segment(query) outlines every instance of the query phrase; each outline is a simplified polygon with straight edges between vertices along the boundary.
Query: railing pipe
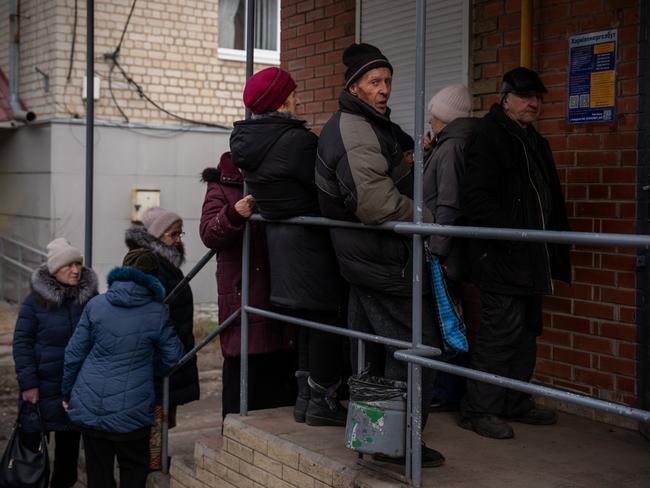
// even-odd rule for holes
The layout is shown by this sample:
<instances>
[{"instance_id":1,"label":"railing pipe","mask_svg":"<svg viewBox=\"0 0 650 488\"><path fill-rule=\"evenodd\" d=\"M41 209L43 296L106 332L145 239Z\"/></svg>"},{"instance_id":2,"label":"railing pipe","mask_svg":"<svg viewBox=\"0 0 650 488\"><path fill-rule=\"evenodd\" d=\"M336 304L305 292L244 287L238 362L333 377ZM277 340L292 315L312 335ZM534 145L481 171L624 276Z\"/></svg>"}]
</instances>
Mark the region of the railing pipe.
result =
<instances>
[{"instance_id":1,"label":"railing pipe","mask_svg":"<svg viewBox=\"0 0 650 488\"><path fill-rule=\"evenodd\" d=\"M211 250L202 257L196 264L184 277L170 293L165 297L164 302L167 304L171 302L182 288L188 284L193 278L211 259L216 253L216 250Z\"/></svg>"},{"instance_id":2,"label":"railing pipe","mask_svg":"<svg viewBox=\"0 0 650 488\"><path fill-rule=\"evenodd\" d=\"M330 227L385 231L392 231L402 234L438 235L456 237L484 239L558 243L597 246L601 247L614 246L634 247L644 249L650 249L650 236L645 235L610 233L600 233L565 231L547 231L528 229L518 229L466 226L452 226L424 223L418 224L396 221L390 221L374 227L356 222L341 221L319 217L301 217L279 220L268 220L255 213L249 220L277 224L309 225Z\"/></svg>"},{"instance_id":3,"label":"railing pipe","mask_svg":"<svg viewBox=\"0 0 650 488\"><path fill-rule=\"evenodd\" d=\"M324 324L282 314L248 306L247 311L252 314L302 326L322 331L341 335L355 339L362 339L366 341L385 345L401 349L410 349L412 346L410 342L384 337L379 335L371 334L349 329L344 329L335 326ZM440 349L430 346L422 345L417 349L435 355L441 355Z\"/></svg>"},{"instance_id":4,"label":"railing pipe","mask_svg":"<svg viewBox=\"0 0 650 488\"><path fill-rule=\"evenodd\" d=\"M172 367L163 379L163 385L162 408L163 412L162 427L161 452L161 470L164 474L168 474L169 466L168 460L169 442L168 432L169 430L168 424L169 404L170 400L169 395L169 385L170 377L188 361L193 357L204 347L220 334L233 323L240 314L240 308L232 314L216 329L207 336L197 345L185 354L174 367Z\"/></svg>"},{"instance_id":5,"label":"railing pipe","mask_svg":"<svg viewBox=\"0 0 650 488\"><path fill-rule=\"evenodd\" d=\"M247 309L249 301L250 275L250 245L251 233L250 223L247 219L244 227L242 253L241 310L240 359L240 415L244 416L248 414L248 367L249 319ZM254 65L255 33L255 0L247 0L246 7L246 79L250 79L253 74ZM251 110L246 108L246 119L251 119ZM246 182L244 182L243 194L247 194L248 190Z\"/></svg>"},{"instance_id":6,"label":"railing pipe","mask_svg":"<svg viewBox=\"0 0 650 488\"><path fill-rule=\"evenodd\" d=\"M425 73L426 5L426 0L416 0L416 8L415 99L415 129L413 201L414 211L413 220L416 225L422 223L423 209L423 153ZM406 469L406 476L414 486L421 486L421 478L422 390L422 373L420 365L410 365L412 381L408 381L408 391L411 398L407 433L411 436L407 438ZM413 259L412 330L412 347L419 347L422 343L422 285L423 243L421 234L414 233L412 237L413 243Z\"/></svg>"},{"instance_id":7,"label":"railing pipe","mask_svg":"<svg viewBox=\"0 0 650 488\"><path fill-rule=\"evenodd\" d=\"M162 411L163 409L162 418L161 454L161 469L162 473L166 474L169 472L168 445L169 425L168 427L169 404L169 390L170 376L165 376L163 379Z\"/></svg>"},{"instance_id":8,"label":"railing pipe","mask_svg":"<svg viewBox=\"0 0 650 488\"><path fill-rule=\"evenodd\" d=\"M93 206L94 184L94 0L87 0L87 32L86 67L87 87L86 92L87 96L86 101L86 143L85 188L85 193L84 258L87 267L91 268L93 261L92 251L93 247Z\"/></svg>"},{"instance_id":9,"label":"railing pipe","mask_svg":"<svg viewBox=\"0 0 650 488\"><path fill-rule=\"evenodd\" d=\"M0 236L0 241L5 241L38 255L44 258L47 258L47 253L41 250L34 247L28 245L16 239L5 236ZM4 249L4 247L1 248Z\"/></svg>"},{"instance_id":10,"label":"railing pipe","mask_svg":"<svg viewBox=\"0 0 650 488\"><path fill-rule=\"evenodd\" d=\"M643 410L615 403L588 397L580 394L568 392L545 386L522 381L447 363L437 360L424 358L418 351L395 351L394 357L400 360L417 364L426 367L471 379L535 395L543 396L619 415L643 422L650 422L650 411Z\"/></svg>"},{"instance_id":11,"label":"railing pipe","mask_svg":"<svg viewBox=\"0 0 650 488\"><path fill-rule=\"evenodd\" d=\"M226 329L232 325L235 320L240 316L240 309L238 309L219 325L216 329L206 336L203 340L184 355L175 366L171 368L167 375L170 376L185 365L192 357L196 356L198 352L206 346Z\"/></svg>"}]
</instances>

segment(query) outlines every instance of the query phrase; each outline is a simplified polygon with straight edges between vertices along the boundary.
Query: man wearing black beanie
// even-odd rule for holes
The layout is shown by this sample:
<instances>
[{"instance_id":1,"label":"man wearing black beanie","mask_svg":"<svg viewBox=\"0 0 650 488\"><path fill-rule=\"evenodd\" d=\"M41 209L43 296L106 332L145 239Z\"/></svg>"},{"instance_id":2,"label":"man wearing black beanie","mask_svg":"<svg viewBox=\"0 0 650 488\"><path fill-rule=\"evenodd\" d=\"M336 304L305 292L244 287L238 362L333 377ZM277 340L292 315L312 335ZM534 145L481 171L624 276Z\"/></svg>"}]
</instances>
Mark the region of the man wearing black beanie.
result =
<instances>
[{"instance_id":1,"label":"man wearing black beanie","mask_svg":"<svg viewBox=\"0 0 650 488\"><path fill-rule=\"evenodd\" d=\"M339 109L323 127L319 141L315 180L319 190L319 200L323 217L375 225L390 221L411 221L414 214L411 166L404 159L405 148L401 147L390 119L389 101L393 71L392 65L379 49L369 44L352 44L343 52L343 62L346 67L344 88L339 99ZM410 237L371 230L332 228L330 233L342 274L350 284L348 326L353 329L406 341L412 341L412 246ZM367 357L372 375L405 381L407 377L407 365L393 358L394 348L390 347L367 348ZM433 320L430 288L425 284L423 288L423 343L432 346L439 344ZM432 369L422 368L423 409L422 425L426 423L435 374ZM422 446L422 467L442 466L444 458L438 451ZM404 458L391 458L375 455L375 459L386 462L404 463ZM426 207L423 211L423 222L433 222L432 214Z\"/></svg>"}]
</instances>

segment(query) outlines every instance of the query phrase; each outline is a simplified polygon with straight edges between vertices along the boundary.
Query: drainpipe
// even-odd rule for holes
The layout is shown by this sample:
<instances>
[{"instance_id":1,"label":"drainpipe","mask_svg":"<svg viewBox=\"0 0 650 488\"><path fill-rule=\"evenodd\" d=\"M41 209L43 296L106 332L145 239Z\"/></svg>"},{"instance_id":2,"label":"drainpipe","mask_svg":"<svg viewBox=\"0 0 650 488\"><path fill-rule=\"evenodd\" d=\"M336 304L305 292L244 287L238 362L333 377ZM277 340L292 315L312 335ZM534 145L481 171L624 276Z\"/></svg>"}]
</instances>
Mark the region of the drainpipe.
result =
<instances>
[{"instance_id":1,"label":"drainpipe","mask_svg":"<svg viewBox=\"0 0 650 488\"><path fill-rule=\"evenodd\" d=\"M27 111L23 110L19 101L18 92L19 47L20 38L19 25L19 17L18 4L17 0L10 0L9 4L10 34L9 59L9 92L10 97L9 102L14 119L25 123L30 122L36 119L36 114L31 111Z\"/></svg>"},{"instance_id":2,"label":"drainpipe","mask_svg":"<svg viewBox=\"0 0 650 488\"><path fill-rule=\"evenodd\" d=\"M533 29L533 0L521 0L521 16L520 33L521 37L520 48L520 65L531 69L533 68L532 63Z\"/></svg>"}]
</instances>

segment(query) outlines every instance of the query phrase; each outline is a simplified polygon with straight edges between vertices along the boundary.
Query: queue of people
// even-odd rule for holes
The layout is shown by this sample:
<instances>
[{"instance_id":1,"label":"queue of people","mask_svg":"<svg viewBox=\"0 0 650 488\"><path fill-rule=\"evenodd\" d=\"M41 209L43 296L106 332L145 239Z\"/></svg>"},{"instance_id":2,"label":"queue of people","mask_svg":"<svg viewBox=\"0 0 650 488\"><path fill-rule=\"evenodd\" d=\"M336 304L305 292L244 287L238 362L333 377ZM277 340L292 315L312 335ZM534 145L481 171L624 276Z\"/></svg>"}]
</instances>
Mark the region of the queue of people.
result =
<instances>
[{"instance_id":1,"label":"queue of people","mask_svg":"<svg viewBox=\"0 0 650 488\"><path fill-rule=\"evenodd\" d=\"M303 319L410 342L412 331L412 238L371 229L305 226L272 222L298 216L313 216L372 225L413 219L412 138L389 118L393 66L377 47L367 44L353 44L344 50L345 81L338 108L317 137L298 116L299 94L291 74L275 66L256 73L246 83L242 100L253 116L234 125L229 150L221 156L218 166L202 171L207 187L200 220L200 238L207 247L216 250L219 321L224 321L241 307L243 235L246 221L257 211L269 222L250 223L250 305ZM46 431L54 433L56 447L51 487L71 487L76 481L80 433L84 440L89 487L113 486L113 464L117 457L122 487L143 487L149 471L160 469L162 422L161 378L193 345L193 292L186 284L167 305L162 300L183 280L183 221L178 214L158 207L145 211L141 223L126 230L124 264L108 274L108 291L98 296L95 272L83 266L81 253L61 237L48 244L48 261L32 275L32 291L21 307L14 338L14 354L22 404L40 405ZM462 85L443 86L428 103L431 130L425 141L423 222L428 223L555 230L569 230L561 189L549 144L534 128L546 89L535 71L518 67L505 74L499 102L481 119L471 118L471 93ZM481 321L468 356L444 357L451 362L529 382L536 362L536 339L542 330L542 297L552 292L552 279L570 280L568 245L436 237L427 238L426 251L440 260L451 299L461 310L461 284L472 280L481 290ZM349 348L339 335L294 326L252 314L249 320L249 406L251 410L293 405L295 420L313 426L345 426L346 410L339 400L349 365L357 366L356 347ZM430 403L460 408L460 426L487 437L505 439L515 435L509 421L548 426L558 421L555 413L535 405L530 396L472 380L468 381L422 368L422 428L427 424ZM241 324L237 320L220 338L223 360L222 416L239 411L239 392ZM169 425L173 426L177 406L199 399L198 369L194 358L171 376ZM365 365L372 375L406 381L407 364L393 359L394 347L368 345ZM422 343L442 348L430 281L422 280ZM39 441L35 411L26 409L21 423L25 445ZM422 445L422 466L442 466L444 454ZM405 459L376 455L375 460L401 464Z\"/></svg>"}]
</instances>

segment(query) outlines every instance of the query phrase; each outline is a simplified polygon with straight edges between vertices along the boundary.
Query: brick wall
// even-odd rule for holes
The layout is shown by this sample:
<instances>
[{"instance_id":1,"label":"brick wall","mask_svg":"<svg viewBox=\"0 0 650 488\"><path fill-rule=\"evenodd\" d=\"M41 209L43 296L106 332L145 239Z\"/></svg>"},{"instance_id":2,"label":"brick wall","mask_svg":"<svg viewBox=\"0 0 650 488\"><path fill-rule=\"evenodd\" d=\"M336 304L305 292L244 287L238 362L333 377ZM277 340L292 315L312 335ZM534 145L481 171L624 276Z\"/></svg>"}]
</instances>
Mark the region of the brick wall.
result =
<instances>
[{"instance_id":1,"label":"brick wall","mask_svg":"<svg viewBox=\"0 0 650 488\"><path fill-rule=\"evenodd\" d=\"M165 108L184 117L217 124L230 125L244 115L241 93L245 79L245 62L218 59L218 0L142 0L137 2L121 51L119 60L133 79L144 88L145 93ZM41 120L56 117L84 116L85 104L81 97L83 80L86 70L86 2L80 1L74 62L70 82L66 80L71 48L75 0L22 0L21 4L20 87L21 97ZM111 99L108 89L109 62L103 60L102 55L116 49L133 0L95 0L95 41L96 71L101 79L101 98L95 103L96 118L112 120L124 120ZM116 69L113 74L113 91L118 102L132 122L180 124L141 99L135 90L128 87L123 76ZM9 25L6 14L0 26L0 66L8 76L8 51ZM50 77L50 91L46 92L42 75L36 72L37 67ZM7 2L2 2L0 13L7 12Z\"/></svg>"},{"instance_id":2,"label":"brick wall","mask_svg":"<svg viewBox=\"0 0 650 488\"><path fill-rule=\"evenodd\" d=\"M638 111L637 107L639 7L637 1L611 0L557 1L536 2L534 28L534 68L540 72L550 92L545 98L538 130L550 140L567 200L567 208L573 231L634 233L636 228L636 180ZM635 398L636 351L635 250L620 248L596 248L579 246L572 252L573 282L571 287L558 283L556 296L546 299L545 332L540 341L537 377L543 382L605 399L632 403ZM618 27L617 83L616 87L617 119L615 123L569 125L566 120L568 36L591 32ZM519 65L519 41L520 2L512 0L474 0L473 76L476 110L483 111L496 101L500 77L505 71Z\"/></svg>"},{"instance_id":3,"label":"brick wall","mask_svg":"<svg viewBox=\"0 0 650 488\"><path fill-rule=\"evenodd\" d=\"M321 127L338 108L338 97L343 85L343 74L345 70L341 60L342 52L345 47L354 41L355 31L355 0L283 0L281 12L281 57L282 67L290 72L298 83L298 96L302 103L301 116L316 128Z\"/></svg>"}]
</instances>

